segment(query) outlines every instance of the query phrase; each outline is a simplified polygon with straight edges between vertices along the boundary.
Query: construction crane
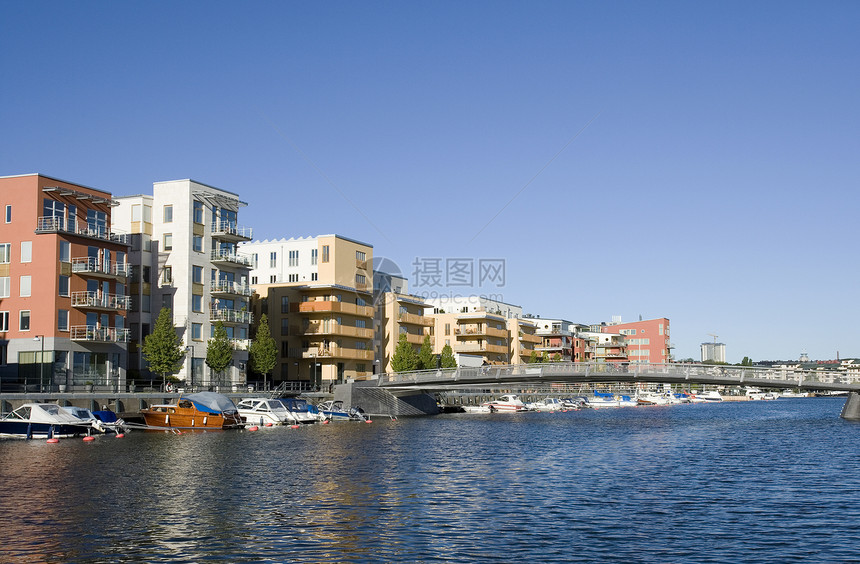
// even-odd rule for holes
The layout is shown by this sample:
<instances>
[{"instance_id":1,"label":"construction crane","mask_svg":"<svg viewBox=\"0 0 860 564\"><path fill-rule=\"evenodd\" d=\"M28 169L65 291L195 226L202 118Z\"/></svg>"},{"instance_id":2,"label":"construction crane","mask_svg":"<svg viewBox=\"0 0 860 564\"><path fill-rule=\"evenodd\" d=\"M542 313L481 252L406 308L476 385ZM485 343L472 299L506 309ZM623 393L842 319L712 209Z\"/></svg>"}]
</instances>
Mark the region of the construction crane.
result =
<instances>
[{"instance_id":1,"label":"construction crane","mask_svg":"<svg viewBox=\"0 0 860 564\"><path fill-rule=\"evenodd\" d=\"M719 336L711 333L708 333L708 335L713 337L714 339L714 344L716 344L716 342L718 337Z\"/></svg>"}]
</instances>

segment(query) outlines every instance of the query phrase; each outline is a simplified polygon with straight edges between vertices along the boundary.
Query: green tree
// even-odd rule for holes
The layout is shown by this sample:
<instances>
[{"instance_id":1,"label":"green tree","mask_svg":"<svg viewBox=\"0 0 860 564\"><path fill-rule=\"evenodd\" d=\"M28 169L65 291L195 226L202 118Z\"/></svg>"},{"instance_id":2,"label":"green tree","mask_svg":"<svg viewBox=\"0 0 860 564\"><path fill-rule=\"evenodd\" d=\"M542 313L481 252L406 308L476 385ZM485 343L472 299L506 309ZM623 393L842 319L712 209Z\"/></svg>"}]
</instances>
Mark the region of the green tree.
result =
<instances>
[{"instance_id":1,"label":"green tree","mask_svg":"<svg viewBox=\"0 0 860 564\"><path fill-rule=\"evenodd\" d=\"M441 367L445 369L457 368L457 362L454 356L452 348L450 345L447 344L443 347L440 358Z\"/></svg>"},{"instance_id":2,"label":"green tree","mask_svg":"<svg viewBox=\"0 0 860 564\"><path fill-rule=\"evenodd\" d=\"M530 354L528 362L531 363L538 363L540 359L538 354L537 351L532 350L531 354Z\"/></svg>"},{"instance_id":3,"label":"green tree","mask_svg":"<svg viewBox=\"0 0 860 564\"><path fill-rule=\"evenodd\" d=\"M559 353L554 353L551 358L551 362L561 362L562 360L562 355Z\"/></svg>"},{"instance_id":4,"label":"green tree","mask_svg":"<svg viewBox=\"0 0 860 564\"><path fill-rule=\"evenodd\" d=\"M162 308L158 316L153 332L145 337L142 351L151 372L162 376L162 385L166 382L167 376L181 370L184 352L172 321L172 311L168 308Z\"/></svg>"},{"instance_id":5,"label":"green tree","mask_svg":"<svg viewBox=\"0 0 860 564\"><path fill-rule=\"evenodd\" d=\"M415 370L418 368L419 359L411 343L408 342L406 333L401 333L399 339L396 349L391 361L394 372L401 372Z\"/></svg>"},{"instance_id":6,"label":"green tree","mask_svg":"<svg viewBox=\"0 0 860 564\"><path fill-rule=\"evenodd\" d=\"M422 345L418 353L418 369L428 370L436 368L436 355L434 355L432 351L431 340L429 335L425 335Z\"/></svg>"},{"instance_id":7,"label":"green tree","mask_svg":"<svg viewBox=\"0 0 860 564\"><path fill-rule=\"evenodd\" d=\"M266 376L270 373L277 363L278 351L274 340L271 336L267 315L263 314L260 319L256 334L250 346L249 353L249 357L252 368L263 375L264 383L263 389L267 389Z\"/></svg>"},{"instance_id":8,"label":"green tree","mask_svg":"<svg viewBox=\"0 0 860 564\"><path fill-rule=\"evenodd\" d=\"M549 359L547 351L542 351L540 357L540 363L548 363Z\"/></svg>"},{"instance_id":9,"label":"green tree","mask_svg":"<svg viewBox=\"0 0 860 564\"><path fill-rule=\"evenodd\" d=\"M753 366L753 360L746 356L741 360L740 366Z\"/></svg>"},{"instance_id":10,"label":"green tree","mask_svg":"<svg viewBox=\"0 0 860 564\"><path fill-rule=\"evenodd\" d=\"M221 321L217 321L215 326L214 335L207 343L206 363L210 368L214 372L218 375L218 381L221 382L226 368L232 364L233 348L226 331Z\"/></svg>"}]
</instances>

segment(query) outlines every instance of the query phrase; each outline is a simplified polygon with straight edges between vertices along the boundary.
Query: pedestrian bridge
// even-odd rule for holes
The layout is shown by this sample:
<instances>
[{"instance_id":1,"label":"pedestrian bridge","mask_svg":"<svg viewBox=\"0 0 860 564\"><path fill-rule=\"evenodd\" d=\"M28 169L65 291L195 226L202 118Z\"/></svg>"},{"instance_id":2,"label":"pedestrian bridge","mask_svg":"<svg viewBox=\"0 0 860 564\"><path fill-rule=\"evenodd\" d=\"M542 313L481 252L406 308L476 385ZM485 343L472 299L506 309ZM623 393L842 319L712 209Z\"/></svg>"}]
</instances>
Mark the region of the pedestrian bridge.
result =
<instances>
[{"instance_id":1,"label":"pedestrian bridge","mask_svg":"<svg viewBox=\"0 0 860 564\"><path fill-rule=\"evenodd\" d=\"M620 365L605 363L583 363L559 362L539 364L496 365L468 368L429 370L379 374L377 385L396 395L422 391L429 392L480 387L506 387L524 385L594 382L646 382L688 385L693 384L710 384L728 386L751 386L767 388L860 392L860 375L837 371L804 370L695 364L640 364Z\"/></svg>"}]
</instances>

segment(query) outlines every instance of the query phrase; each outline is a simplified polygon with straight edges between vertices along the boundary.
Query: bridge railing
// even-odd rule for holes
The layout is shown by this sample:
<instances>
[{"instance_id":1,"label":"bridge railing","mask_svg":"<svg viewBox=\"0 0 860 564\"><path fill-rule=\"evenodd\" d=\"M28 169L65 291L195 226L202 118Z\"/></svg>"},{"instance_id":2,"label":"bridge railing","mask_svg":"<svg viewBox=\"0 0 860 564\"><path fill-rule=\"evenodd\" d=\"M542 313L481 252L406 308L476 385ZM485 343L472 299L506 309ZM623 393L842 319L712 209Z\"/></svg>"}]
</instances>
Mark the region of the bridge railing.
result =
<instances>
[{"instance_id":1,"label":"bridge railing","mask_svg":"<svg viewBox=\"0 0 860 564\"><path fill-rule=\"evenodd\" d=\"M837 371L815 371L775 368L693 364L627 364L559 362L548 363L509 365L494 365L380 374L379 381L380 385L416 385L442 382L464 384L474 381L486 382L490 379L507 380L551 380L555 376L579 376L591 379L621 380L657 378L681 381L723 381L728 384L742 384L746 381L770 381L784 385L788 383L808 387L818 384L839 385L860 385L860 377Z\"/></svg>"}]
</instances>

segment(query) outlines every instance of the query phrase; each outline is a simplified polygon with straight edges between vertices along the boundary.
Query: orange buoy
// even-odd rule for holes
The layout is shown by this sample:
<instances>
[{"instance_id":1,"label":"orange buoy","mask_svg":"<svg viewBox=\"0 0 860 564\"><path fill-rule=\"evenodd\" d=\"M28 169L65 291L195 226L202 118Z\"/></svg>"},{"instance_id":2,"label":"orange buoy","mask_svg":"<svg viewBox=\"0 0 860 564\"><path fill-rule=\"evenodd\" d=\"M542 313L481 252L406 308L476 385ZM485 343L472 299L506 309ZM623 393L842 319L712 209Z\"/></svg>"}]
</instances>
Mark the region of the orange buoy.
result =
<instances>
[{"instance_id":1,"label":"orange buoy","mask_svg":"<svg viewBox=\"0 0 860 564\"><path fill-rule=\"evenodd\" d=\"M95 440L95 437L91 436L87 436L83 438L84 443L85 442L90 442Z\"/></svg>"},{"instance_id":2,"label":"orange buoy","mask_svg":"<svg viewBox=\"0 0 860 564\"><path fill-rule=\"evenodd\" d=\"M372 423L372 420L368 419L364 421L366 422L364 423Z\"/></svg>"},{"instance_id":3,"label":"orange buoy","mask_svg":"<svg viewBox=\"0 0 860 564\"><path fill-rule=\"evenodd\" d=\"M268 427L272 427L273 425L270 421L268 424L267 422L265 426Z\"/></svg>"},{"instance_id":4,"label":"orange buoy","mask_svg":"<svg viewBox=\"0 0 860 564\"><path fill-rule=\"evenodd\" d=\"M48 440L47 438L47 443L51 443L51 444L60 442L58 438L49 438Z\"/></svg>"},{"instance_id":5,"label":"orange buoy","mask_svg":"<svg viewBox=\"0 0 860 564\"><path fill-rule=\"evenodd\" d=\"M124 438L124 433L120 433L116 435L115 438Z\"/></svg>"},{"instance_id":6,"label":"orange buoy","mask_svg":"<svg viewBox=\"0 0 860 564\"><path fill-rule=\"evenodd\" d=\"M323 420L323 422L321 423L325 424L329 424L329 420Z\"/></svg>"},{"instance_id":7,"label":"orange buoy","mask_svg":"<svg viewBox=\"0 0 860 564\"><path fill-rule=\"evenodd\" d=\"M250 431L255 431L259 430L259 427L257 426L253 426L248 429Z\"/></svg>"},{"instance_id":8,"label":"orange buoy","mask_svg":"<svg viewBox=\"0 0 860 564\"><path fill-rule=\"evenodd\" d=\"M295 424L291 425L291 428L294 429L298 429L299 427L299 425L298 424Z\"/></svg>"}]
</instances>

